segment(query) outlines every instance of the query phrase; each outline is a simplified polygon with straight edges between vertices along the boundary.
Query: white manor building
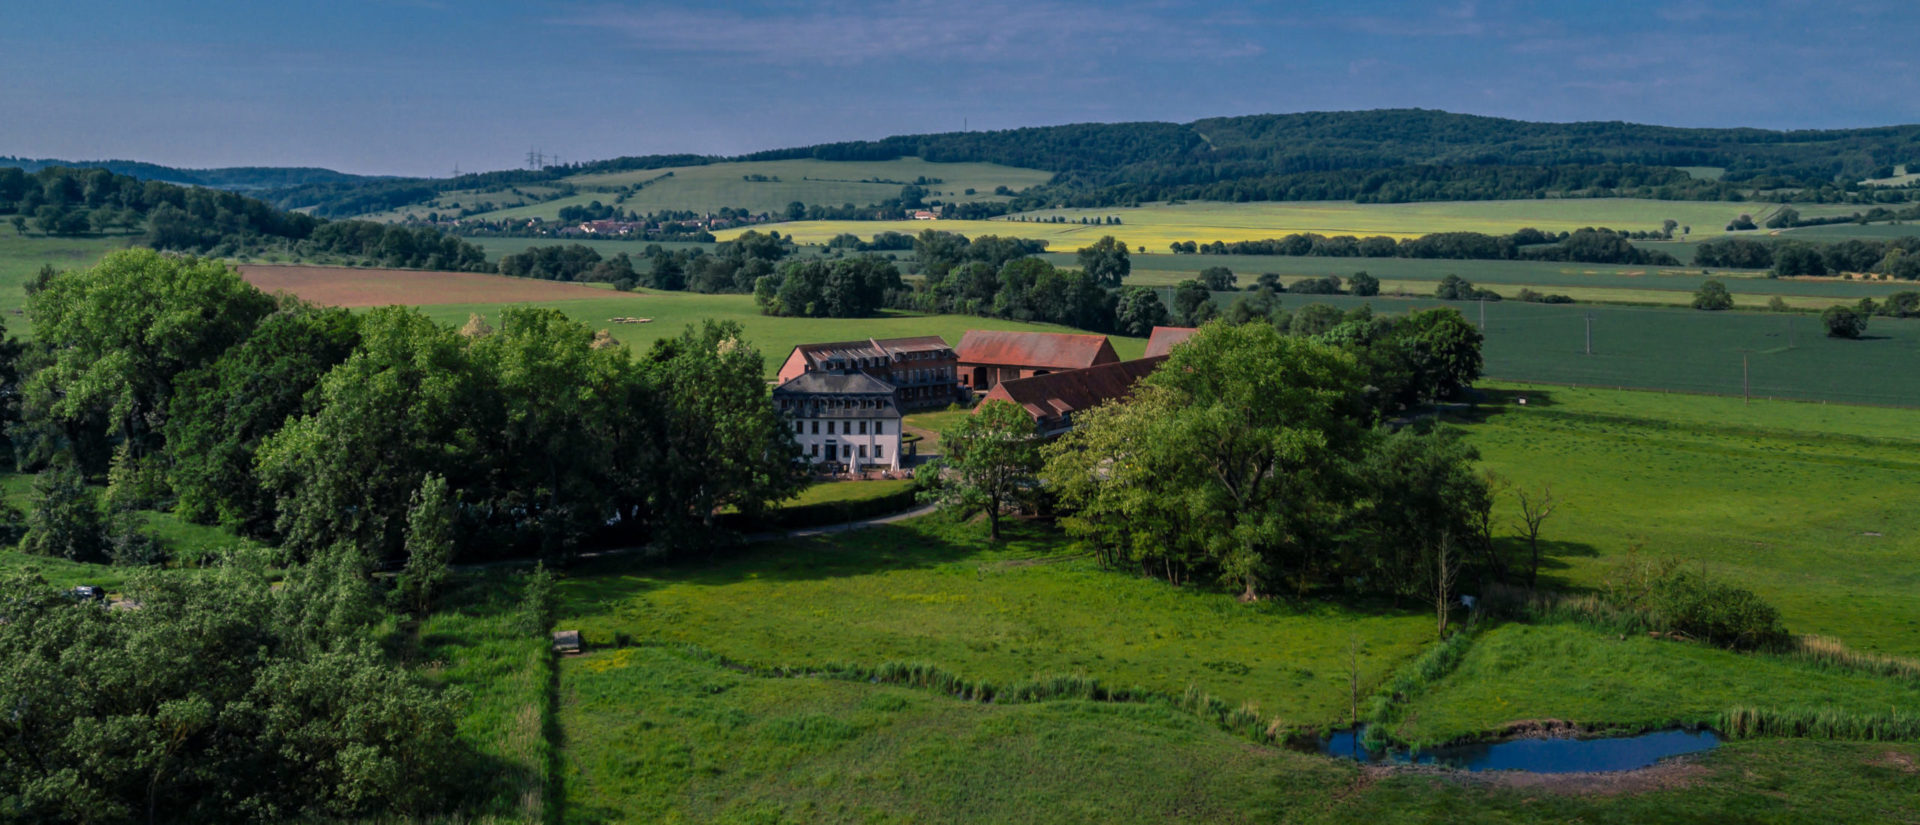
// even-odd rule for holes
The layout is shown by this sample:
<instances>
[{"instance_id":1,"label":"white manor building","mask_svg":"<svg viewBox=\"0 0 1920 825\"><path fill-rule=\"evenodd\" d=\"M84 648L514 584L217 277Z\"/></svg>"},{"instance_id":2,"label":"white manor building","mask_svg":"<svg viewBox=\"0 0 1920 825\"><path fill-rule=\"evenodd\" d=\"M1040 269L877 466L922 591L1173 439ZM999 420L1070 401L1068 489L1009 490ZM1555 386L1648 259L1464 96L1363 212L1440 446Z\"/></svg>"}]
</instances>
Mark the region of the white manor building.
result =
<instances>
[{"instance_id":1,"label":"white manor building","mask_svg":"<svg viewBox=\"0 0 1920 825\"><path fill-rule=\"evenodd\" d=\"M772 389L773 403L792 429L806 463L830 472L869 469L899 470L901 463L901 430L902 416L896 403L896 389L892 384L861 372L815 372L806 372Z\"/></svg>"}]
</instances>

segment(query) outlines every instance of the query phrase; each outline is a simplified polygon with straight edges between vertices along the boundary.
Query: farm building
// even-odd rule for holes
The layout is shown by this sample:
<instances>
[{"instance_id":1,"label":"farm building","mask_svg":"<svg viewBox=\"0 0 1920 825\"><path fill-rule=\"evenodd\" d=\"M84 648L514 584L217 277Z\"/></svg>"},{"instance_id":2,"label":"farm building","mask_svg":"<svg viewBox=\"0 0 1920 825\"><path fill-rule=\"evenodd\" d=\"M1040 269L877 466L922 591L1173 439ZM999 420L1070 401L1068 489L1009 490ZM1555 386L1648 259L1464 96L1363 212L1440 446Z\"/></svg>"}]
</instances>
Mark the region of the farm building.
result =
<instances>
[{"instance_id":1,"label":"farm building","mask_svg":"<svg viewBox=\"0 0 1920 825\"><path fill-rule=\"evenodd\" d=\"M1167 359L1163 355L1132 360L1101 364L1085 368L1004 381L988 392L982 402L1001 400L1019 404L1033 417L1041 434L1047 437L1059 436L1072 428L1074 414L1112 400L1125 398L1130 395L1135 384Z\"/></svg>"},{"instance_id":2,"label":"farm building","mask_svg":"<svg viewBox=\"0 0 1920 825\"><path fill-rule=\"evenodd\" d=\"M1039 376L1119 361L1111 343L1102 335L972 330L964 335L958 349L959 380L962 385L978 392L988 392L1003 381Z\"/></svg>"},{"instance_id":3,"label":"farm building","mask_svg":"<svg viewBox=\"0 0 1920 825\"><path fill-rule=\"evenodd\" d=\"M1171 327L1155 326L1152 330L1143 357L1165 356L1169 354L1173 346L1190 338L1198 329L1190 327Z\"/></svg>"},{"instance_id":4,"label":"farm building","mask_svg":"<svg viewBox=\"0 0 1920 825\"><path fill-rule=\"evenodd\" d=\"M895 401L895 386L860 371L834 372L816 371L805 373L772 389L773 404L793 429L805 462L829 472L868 469L900 469L901 413Z\"/></svg>"},{"instance_id":5,"label":"farm building","mask_svg":"<svg viewBox=\"0 0 1920 825\"><path fill-rule=\"evenodd\" d=\"M782 384L809 373L859 372L888 383L895 390L895 404L901 411L945 406L964 399L958 384L956 352L938 335L799 345L794 348L778 372L778 381Z\"/></svg>"}]
</instances>

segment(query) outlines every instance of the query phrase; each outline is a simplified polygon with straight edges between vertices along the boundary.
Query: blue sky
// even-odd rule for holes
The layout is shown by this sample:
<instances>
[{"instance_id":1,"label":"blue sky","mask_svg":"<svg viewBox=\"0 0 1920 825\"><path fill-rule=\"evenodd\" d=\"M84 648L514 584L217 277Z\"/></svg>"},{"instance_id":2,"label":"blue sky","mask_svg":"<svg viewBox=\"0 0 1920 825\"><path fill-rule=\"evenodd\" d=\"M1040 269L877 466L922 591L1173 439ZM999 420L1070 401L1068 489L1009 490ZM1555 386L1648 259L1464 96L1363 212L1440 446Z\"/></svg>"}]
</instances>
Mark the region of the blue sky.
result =
<instances>
[{"instance_id":1,"label":"blue sky","mask_svg":"<svg viewBox=\"0 0 1920 825\"><path fill-rule=\"evenodd\" d=\"M462 0L300 2L10 2L0 39L0 154L86 159L127 158L185 166L316 165L356 172L433 175L516 166L532 145L573 160L670 152L723 153L898 134L1092 121L1189 120L1218 115L1413 106L1537 120L1621 120L1678 125L1814 128L1920 122L1920 3L1678 0L1667 2L1259 2L1027 0L852 2L565 2Z\"/></svg>"}]
</instances>

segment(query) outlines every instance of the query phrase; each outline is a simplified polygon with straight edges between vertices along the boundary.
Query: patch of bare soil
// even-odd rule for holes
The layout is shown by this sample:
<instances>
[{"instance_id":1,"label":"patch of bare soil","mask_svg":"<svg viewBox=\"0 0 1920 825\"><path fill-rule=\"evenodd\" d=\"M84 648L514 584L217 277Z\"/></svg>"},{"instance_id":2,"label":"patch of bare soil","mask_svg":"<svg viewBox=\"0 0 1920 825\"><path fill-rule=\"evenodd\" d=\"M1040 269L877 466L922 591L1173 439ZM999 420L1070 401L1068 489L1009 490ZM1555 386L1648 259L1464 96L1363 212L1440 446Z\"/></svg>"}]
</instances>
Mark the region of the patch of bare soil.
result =
<instances>
[{"instance_id":1,"label":"patch of bare soil","mask_svg":"<svg viewBox=\"0 0 1920 825\"><path fill-rule=\"evenodd\" d=\"M1527 792L1532 791L1561 794L1606 796L1678 789L1687 787L1706 776L1709 770L1687 757L1679 757L1653 766L1629 771L1579 773L1536 773L1520 771L1465 772L1430 766L1372 765L1362 769L1376 778L1407 776L1428 776L1435 780Z\"/></svg>"},{"instance_id":2,"label":"patch of bare soil","mask_svg":"<svg viewBox=\"0 0 1920 825\"><path fill-rule=\"evenodd\" d=\"M1916 764L1916 758L1910 754L1891 750L1884 753L1874 764L1893 768L1907 774L1920 774L1920 764Z\"/></svg>"}]
</instances>

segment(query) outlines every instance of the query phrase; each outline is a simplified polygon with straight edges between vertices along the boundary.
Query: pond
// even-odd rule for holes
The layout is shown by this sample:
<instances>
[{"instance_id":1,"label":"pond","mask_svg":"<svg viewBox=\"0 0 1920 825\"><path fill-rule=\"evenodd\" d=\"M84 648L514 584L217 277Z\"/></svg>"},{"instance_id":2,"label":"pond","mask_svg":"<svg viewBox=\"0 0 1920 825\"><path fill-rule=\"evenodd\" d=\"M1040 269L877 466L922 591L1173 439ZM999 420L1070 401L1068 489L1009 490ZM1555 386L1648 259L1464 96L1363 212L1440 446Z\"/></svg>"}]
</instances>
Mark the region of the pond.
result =
<instances>
[{"instance_id":1,"label":"pond","mask_svg":"<svg viewBox=\"0 0 1920 825\"><path fill-rule=\"evenodd\" d=\"M1631 770L1646 767L1670 757L1709 750L1719 745L1719 738L1710 730L1669 729L1628 736L1589 738L1526 738L1443 746L1411 752L1402 750L1370 751L1362 742L1364 727L1336 732L1320 743L1320 754L1378 764L1412 764L1445 766L1470 771L1514 770L1541 773L1599 772Z\"/></svg>"}]
</instances>

